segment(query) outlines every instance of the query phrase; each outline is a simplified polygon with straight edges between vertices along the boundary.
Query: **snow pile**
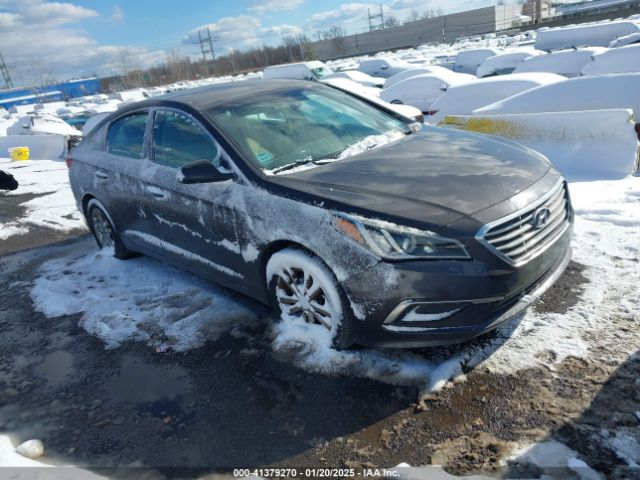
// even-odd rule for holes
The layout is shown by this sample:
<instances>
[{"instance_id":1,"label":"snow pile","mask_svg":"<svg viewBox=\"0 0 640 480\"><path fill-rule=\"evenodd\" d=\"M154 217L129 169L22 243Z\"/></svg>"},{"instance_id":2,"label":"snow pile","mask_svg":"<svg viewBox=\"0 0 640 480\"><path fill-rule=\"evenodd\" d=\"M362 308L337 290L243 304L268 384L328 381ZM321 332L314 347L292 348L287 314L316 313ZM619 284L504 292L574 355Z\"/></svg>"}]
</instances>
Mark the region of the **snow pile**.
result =
<instances>
[{"instance_id":1,"label":"snow pile","mask_svg":"<svg viewBox=\"0 0 640 480\"><path fill-rule=\"evenodd\" d=\"M601 480L605 477L594 470L585 462L577 458L578 453L562 443L552 440L532 444L516 452L507 459L507 464L517 464L525 466L533 466L543 471L540 478L577 478L580 480Z\"/></svg>"},{"instance_id":2,"label":"snow pile","mask_svg":"<svg viewBox=\"0 0 640 480\"><path fill-rule=\"evenodd\" d=\"M396 385L415 385L427 391L436 391L442 388L449 379L462 374L461 367L462 359L458 357L449 358L445 355L436 356L432 359L426 359L419 354L401 350L381 350L369 349L337 351L331 347L331 333L319 325L307 324L288 317L273 326L273 348L276 353L285 357L307 371L328 375L364 377Z\"/></svg>"},{"instance_id":3,"label":"snow pile","mask_svg":"<svg viewBox=\"0 0 640 480\"><path fill-rule=\"evenodd\" d=\"M84 252L76 256L49 261L42 266L41 275L35 282L31 292L36 309L51 317L76 314L81 314L80 325L91 334L103 340L107 348L115 348L128 341L142 341L162 351L171 348L178 351L183 351L201 346L206 340L213 340L234 329L250 326L257 321L257 315L249 308L236 301L230 293L211 286L200 280L144 258L136 258L124 263L101 251L93 253Z\"/></svg>"},{"instance_id":4,"label":"snow pile","mask_svg":"<svg viewBox=\"0 0 640 480\"><path fill-rule=\"evenodd\" d=\"M640 468L640 442L639 444L640 435L637 426L635 435L626 428L620 430L612 437L606 440L607 445L615 452L617 456L627 464L630 468Z\"/></svg>"},{"instance_id":5,"label":"snow pile","mask_svg":"<svg viewBox=\"0 0 640 480\"><path fill-rule=\"evenodd\" d=\"M49 467L49 465L27 458L16 452L16 448L11 440L8 436L0 434L0 467L4 468L40 467Z\"/></svg>"},{"instance_id":6,"label":"snow pile","mask_svg":"<svg viewBox=\"0 0 640 480\"><path fill-rule=\"evenodd\" d=\"M68 176L68 169L63 161L44 160L13 162L8 159L0 159L0 169L14 176L19 184L18 189L12 192L5 193L5 196L31 194L39 196L21 204L27 211L26 216L4 224L0 223L0 239L4 240L15 235L22 235L28 232L29 226L34 226L66 232L85 228L82 217L76 206L75 199L69 187Z\"/></svg>"}]
</instances>

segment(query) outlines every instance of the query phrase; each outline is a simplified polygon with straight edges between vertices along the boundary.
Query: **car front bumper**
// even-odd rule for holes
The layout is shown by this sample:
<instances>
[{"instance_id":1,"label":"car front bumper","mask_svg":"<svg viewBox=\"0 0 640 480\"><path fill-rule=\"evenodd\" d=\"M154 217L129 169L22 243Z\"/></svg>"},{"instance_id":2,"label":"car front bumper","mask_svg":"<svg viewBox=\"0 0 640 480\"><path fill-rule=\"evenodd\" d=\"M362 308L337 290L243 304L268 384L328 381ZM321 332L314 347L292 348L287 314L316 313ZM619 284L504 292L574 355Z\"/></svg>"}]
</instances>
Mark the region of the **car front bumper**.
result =
<instances>
[{"instance_id":1,"label":"car front bumper","mask_svg":"<svg viewBox=\"0 0 640 480\"><path fill-rule=\"evenodd\" d=\"M398 279L395 285L380 292L371 292L372 279L367 273L344 285L353 303L366 306L366 320L356 322L356 341L363 345L383 347L413 348L442 345L464 342L495 329L502 323L517 316L541 297L560 277L570 262L572 253L570 246L572 231L572 224L550 248L537 258L519 267L509 266L498 260L461 262L413 262L392 264ZM360 303L353 297L361 299Z\"/></svg>"}]
</instances>

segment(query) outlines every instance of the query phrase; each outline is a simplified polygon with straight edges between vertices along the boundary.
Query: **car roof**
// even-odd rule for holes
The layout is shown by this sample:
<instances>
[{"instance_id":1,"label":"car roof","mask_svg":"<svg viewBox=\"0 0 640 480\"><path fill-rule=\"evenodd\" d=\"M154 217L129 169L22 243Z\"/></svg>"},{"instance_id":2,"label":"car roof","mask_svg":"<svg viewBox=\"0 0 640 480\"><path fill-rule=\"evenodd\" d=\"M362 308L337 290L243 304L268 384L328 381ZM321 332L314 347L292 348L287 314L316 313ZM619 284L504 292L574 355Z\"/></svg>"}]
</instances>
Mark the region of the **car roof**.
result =
<instances>
[{"instance_id":1,"label":"car roof","mask_svg":"<svg viewBox=\"0 0 640 480\"><path fill-rule=\"evenodd\" d=\"M134 104L139 107L145 104L152 105L175 102L187 105L198 110L206 110L224 104L244 99L261 94L285 91L294 88L320 88L317 83L309 81L285 79L252 79L242 81L219 83L196 88L178 91L154 97L152 99Z\"/></svg>"}]
</instances>

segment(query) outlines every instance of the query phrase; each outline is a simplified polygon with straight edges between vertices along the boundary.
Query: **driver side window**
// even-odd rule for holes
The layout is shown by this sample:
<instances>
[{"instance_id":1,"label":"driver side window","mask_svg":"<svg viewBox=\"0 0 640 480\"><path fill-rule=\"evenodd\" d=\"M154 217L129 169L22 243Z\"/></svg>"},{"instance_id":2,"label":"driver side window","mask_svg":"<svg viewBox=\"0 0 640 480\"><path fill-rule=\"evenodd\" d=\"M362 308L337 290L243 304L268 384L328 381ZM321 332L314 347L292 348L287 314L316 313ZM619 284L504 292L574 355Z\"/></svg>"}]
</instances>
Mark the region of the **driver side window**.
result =
<instances>
[{"instance_id":1,"label":"driver side window","mask_svg":"<svg viewBox=\"0 0 640 480\"><path fill-rule=\"evenodd\" d=\"M178 168L195 161L204 159L210 161L215 167L220 167L220 153L215 145L195 122L185 115L171 111L158 111L155 116L154 127L153 161L161 165Z\"/></svg>"}]
</instances>

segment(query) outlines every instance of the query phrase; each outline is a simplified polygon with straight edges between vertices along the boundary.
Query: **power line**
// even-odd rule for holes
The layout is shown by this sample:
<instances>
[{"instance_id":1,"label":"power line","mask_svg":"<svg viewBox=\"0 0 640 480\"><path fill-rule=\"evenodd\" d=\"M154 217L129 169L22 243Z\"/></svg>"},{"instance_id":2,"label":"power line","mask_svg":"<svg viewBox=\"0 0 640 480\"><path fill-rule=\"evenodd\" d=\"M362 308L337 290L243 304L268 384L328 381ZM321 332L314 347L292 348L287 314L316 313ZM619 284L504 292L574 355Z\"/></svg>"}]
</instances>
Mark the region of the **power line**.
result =
<instances>
[{"instance_id":1,"label":"power line","mask_svg":"<svg viewBox=\"0 0 640 480\"><path fill-rule=\"evenodd\" d=\"M6 88L12 88L14 87L9 70L5 62L1 52L0 53L0 72L2 75Z\"/></svg>"}]
</instances>

